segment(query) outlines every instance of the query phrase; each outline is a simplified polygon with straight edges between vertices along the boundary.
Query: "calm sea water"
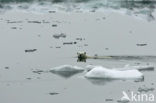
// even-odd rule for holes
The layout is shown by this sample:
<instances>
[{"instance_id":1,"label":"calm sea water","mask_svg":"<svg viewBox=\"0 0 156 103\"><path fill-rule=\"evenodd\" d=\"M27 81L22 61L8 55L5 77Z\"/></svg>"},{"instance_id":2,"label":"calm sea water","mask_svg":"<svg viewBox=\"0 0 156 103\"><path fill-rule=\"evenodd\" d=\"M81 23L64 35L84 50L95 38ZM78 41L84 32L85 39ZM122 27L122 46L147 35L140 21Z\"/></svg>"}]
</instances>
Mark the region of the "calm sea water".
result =
<instances>
[{"instance_id":1,"label":"calm sea water","mask_svg":"<svg viewBox=\"0 0 156 103\"><path fill-rule=\"evenodd\" d=\"M156 56L155 37L155 21L149 22L145 20L137 19L127 15L121 16L121 14L109 12L105 13L98 12L94 13L53 13L39 14L9 11L0 15L0 49L1 47L0 60L0 102L5 103L46 103L107 103L106 99L113 99L112 103L116 103L122 96L122 91L130 92L133 91L137 93L139 87L144 87L144 85L149 88L155 88L156 79L156 71L150 71L142 72L145 77L144 81L138 82L131 80L124 81L120 80L96 80L83 78L85 73L80 73L67 78L48 72L41 72L41 74L32 72L38 70L47 71L51 68L62 65L68 64L83 67L87 66L88 64L99 65L110 68L118 67L122 67L128 64L135 65L139 64L144 65L150 64L156 66L156 57L151 57L139 59L126 58L105 60L92 59L85 62L77 62L76 56L78 51L85 51L91 56L97 54L102 56L105 55L123 55L144 56L148 55L152 56ZM55 34L59 34L64 32L66 38L57 39L52 36ZM64 42L77 42L77 44L69 45L63 45ZM27 53L24 50L37 49L35 52ZM147 92L156 95L155 90ZM137 46L137 44L148 44L145 46ZM82 38L82 40L77 40L77 38Z\"/></svg>"}]
</instances>

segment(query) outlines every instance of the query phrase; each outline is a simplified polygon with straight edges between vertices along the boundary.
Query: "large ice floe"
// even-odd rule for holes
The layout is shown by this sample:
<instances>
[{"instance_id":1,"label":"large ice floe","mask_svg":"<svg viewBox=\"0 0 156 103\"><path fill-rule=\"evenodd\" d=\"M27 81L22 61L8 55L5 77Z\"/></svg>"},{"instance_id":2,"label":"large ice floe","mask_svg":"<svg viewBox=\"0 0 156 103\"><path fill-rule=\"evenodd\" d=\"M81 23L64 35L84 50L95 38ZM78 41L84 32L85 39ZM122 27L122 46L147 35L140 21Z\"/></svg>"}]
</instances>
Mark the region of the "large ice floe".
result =
<instances>
[{"instance_id":1,"label":"large ice floe","mask_svg":"<svg viewBox=\"0 0 156 103\"><path fill-rule=\"evenodd\" d=\"M103 79L109 78L110 79L142 79L144 78L142 73L135 69L129 70L131 69L127 70L124 70L110 69L100 66L94 66L90 71L85 74L86 79L87 78L100 79L104 78Z\"/></svg>"},{"instance_id":2,"label":"large ice floe","mask_svg":"<svg viewBox=\"0 0 156 103\"><path fill-rule=\"evenodd\" d=\"M51 69L50 72L51 72L58 75L63 77L68 78L74 75L84 71L84 68L78 67L79 66L65 65L61 65L63 66L56 67Z\"/></svg>"}]
</instances>

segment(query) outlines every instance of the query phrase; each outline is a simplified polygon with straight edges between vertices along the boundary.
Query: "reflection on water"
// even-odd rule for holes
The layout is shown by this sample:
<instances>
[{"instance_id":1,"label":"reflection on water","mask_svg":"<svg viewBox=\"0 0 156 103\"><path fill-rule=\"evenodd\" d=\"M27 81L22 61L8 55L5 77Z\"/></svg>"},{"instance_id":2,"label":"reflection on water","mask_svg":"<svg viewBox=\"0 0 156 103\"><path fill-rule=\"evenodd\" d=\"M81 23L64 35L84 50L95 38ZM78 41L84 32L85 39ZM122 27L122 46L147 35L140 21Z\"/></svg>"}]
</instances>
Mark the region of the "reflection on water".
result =
<instances>
[{"instance_id":1,"label":"reflection on water","mask_svg":"<svg viewBox=\"0 0 156 103\"><path fill-rule=\"evenodd\" d=\"M102 85L100 86L105 85L112 82L122 80L123 81L127 81L124 79L111 79L107 78L103 79L96 79L90 78L86 78L88 81L95 85L100 85L98 86ZM144 80L144 78L141 78L137 79L128 79L133 81L136 82L143 82Z\"/></svg>"},{"instance_id":2,"label":"reflection on water","mask_svg":"<svg viewBox=\"0 0 156 103\"><path fill-rule=\"evenodd\" d=\"M82 71L56 71L58 72L54 71L49 71L54 74L55 74L64 78L69 78L79 73L84 72Z\"/></svg>"},{"instance_id":3,"label":"reflection on water","mask_svg":"<svg viewBox=\"0 0 156 103\"><path fill-rule=\"evenodd\" d=\"M114 79L95 79L85 78L93 84L96 85L106 85L106 84L114 81Z\"/></svg>"}]
</instances>

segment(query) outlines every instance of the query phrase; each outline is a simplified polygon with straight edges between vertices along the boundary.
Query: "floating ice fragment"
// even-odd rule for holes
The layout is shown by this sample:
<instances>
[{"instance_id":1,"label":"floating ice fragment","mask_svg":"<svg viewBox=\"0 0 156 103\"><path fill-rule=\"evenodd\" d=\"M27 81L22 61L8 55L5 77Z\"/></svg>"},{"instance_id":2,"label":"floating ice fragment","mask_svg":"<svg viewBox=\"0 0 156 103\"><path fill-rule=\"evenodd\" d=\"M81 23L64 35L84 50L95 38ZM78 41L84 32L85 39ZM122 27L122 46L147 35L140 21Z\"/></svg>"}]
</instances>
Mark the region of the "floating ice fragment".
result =
<instances>
[{"instance_id":1,"label":"floating ice fragment","mask_svg":"<svg viewBox=\"0 0 156 103\"><path fill-rule=\"evenodd\" d=\"M57 27L57 24L53 24L52 27Z\"/></svg>"},{"instance_id":2,"label":"floating ice fragment","mask_svg":"<svg viewBox=\"0 0 156 103\"><path fill-rule=\"evenodd\" d=\"M41 74L42 73L46 71L41 70L34 70L33 73Z\"/></svg>"},{"instance_id":3,"label":"floating ice fragment","mask_svg":"<svg viewBox=\"0 0 156 103\"><path fill-rule=\"evenodd\" d=\"M24 51L27 53L28 52L34 52L38 50L36 49L28 49Z\"/></svg>"},{"instance_id":4,"label":"floating ice fragment","mask_svg":"<svg viewBox=\"0 0 156 103\"><path fill-rule=\"evenodd\" d=\"M131 101L124 99L126 100L117 100L118 103L129 103Z\"/></svg>"},{"instance_id":5,"label":"floating ice fragment","mask_svg":"<svg viewBox=\"0 0 156 103\"><path fill-rule=\"evenodd\" d=\"M56 95L60 93L55 92L51 92L53 93L49 93L49 95Z\"/></svg>"},{"instance_id":6,"label":"floating ice fragment","mask_svg":"<svg viewBox=\"0 0 156 103\"><path fill-rule=\"evenodd\" d=\"M109 101L113 101L113 99L111 98L107 99L104 100L108 102Z\"/></svg>"},{"instance_id":7,"label":"floating ice fragment","mask_svg":"<svg viewBox=\"0 0 156 103\"><path fill-rule=\"evenodd\" d=\"M98 79L103 78L118 79L143 79L143 74L137 70L124 70L120 71L122 70L108 69L106 68L101 66L97 66L93 68L93 69L86 73L85 77L88 78L100 78Z\"/></svg>"},{"instance_id":8,"label":"floating ice fragment","mask_svg":"<svg viewBox=\"0 0 156 103\"><path fill-rule=\"evenodd\" d=\"M41 22L39 21L28 21L28 23L34 23L41 24Z\"/></svg>"},{"instance_id":9,"label":"floating ice fragment","mask_svg":"<svg viewBox=\"0 0 156 103\"><path fill-rule=\"evenodd\" d=\"M63 33L59 33L61 34L55 34L52 36L56 39L58 39L62 37L62 38L66 38L66 35Z\"/></svg>"},{"instance_id":10,"label":"floating ice fragment","mask_svg":"<svg viewBox=\"0 0 156 103\"><path fill-rule=\"evenodd\" d=\"M77 42L64 42L63 45L68 45L77 44Z\"/></svg>"},{"instance_id":11,"label":"floating ice fragment","mask_svg":"<svg viewBox=\"0 0 156 103\"><path fill-rule=\"evenodd\" d=\"M138 90L140 92L145 92L154 91L155 89L151 87L152 88L144 87L146 86L142 87L139 87Z\"/></svg>"},{"instance_id":12,"label":"floating ice fragment","mask_svg":"<svg viewBox=\"0 0 156 103\"><path fill-rule=\"evenodd\" d=\"M55 74L59 75L63 77L68 78L76 74L84 71L84 69L80 67L76 66L68 65L63 65L61 66L50 69L52 70L49 71Z\"/></svg>"},{"instance_id":13,"label":"floating ice fragment","mask_svg":"<svg viewBox=\"0 0 156 103\"><path fill-rule=\"evenodd\" d=\"M138 46L147 46L147 44L135 44Z\"/></svg>"}]
</instances>

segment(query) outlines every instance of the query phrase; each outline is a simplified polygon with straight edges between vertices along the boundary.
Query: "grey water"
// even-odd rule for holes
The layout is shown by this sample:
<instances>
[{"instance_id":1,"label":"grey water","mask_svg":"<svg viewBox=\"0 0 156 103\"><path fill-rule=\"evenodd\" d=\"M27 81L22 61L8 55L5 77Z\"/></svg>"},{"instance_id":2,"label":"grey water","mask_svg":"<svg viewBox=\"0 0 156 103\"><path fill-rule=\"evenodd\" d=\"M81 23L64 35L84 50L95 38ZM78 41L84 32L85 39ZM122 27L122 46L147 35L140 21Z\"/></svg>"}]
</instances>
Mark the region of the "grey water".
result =
<instances>
[{"instance_id":1,"label":"grey water","mask_svg":"<svg viewBox=\"0 0 156 103\"><path fill-rule=\"evenodd\" d=\"M88 79L84 78L84 73L71 73L67 74L65 73L59 74L55 73L47 72L34 73L33 71L47 71L51 68L67 64L79 66L84 67L89 64L95 65L99 65L110 68L118 67L122 67L127 64L136 65L152 65L156 66L155 49L155 26L148 28L148 25L142 25L142 28L147 27L147 29L142 31L138 29L133 28L133 34L129 34L129 28L122 29L119 27L121 34L115 35L117 30L110 31L111 28L115 28L117 24L113 26L104 29L99 27L99 22L95 21L94 25L89 26L91 29L87 30L89 24L92 19L98 15L91 16L87 14L83 14L91 18L86 22L84 22L80 14L75 14L76 18L77 16L80 18L72 19L67 19L68 15L63 16L63 20L72 22L76 22L75 26L69 24L65 22L58 24L59 29L51 26L54 21L51 22L49 18L45 18L45 21L49 21L49 24L33 24L28 22L27 19L21 19L21 17L16 18L16 21L22 20L22 25L22 29L18 29L20 27L21 23L15 23L11 24L4 20L8 19L11 21L15 20L6 15L5 19L1 20L1 25L0 33L1 31L0 44L1 49L0 58L0 69L0 102L4 103L8 103L12 102L17 103L45 103L74 103L96 103L94 102L103 103L107 103L106 99L113 99L112 103L116 103L122 96L122 91L130 92L131 91L137 92L139 88L145 85L149 88L155 88L156 79L155 71L149 71L143 72L144 76L145 76L144 81L126 80L128 81L122 80L96 79ZM101 55L112 55L119 57L115 59L104 59L100 60L96 59L89 59L85 62L77 62L77 58L74 58L79 51L86 51L88 55L92 55L96 54ZM65 33L67 37L58 39L54 38L53 34L61 32ZM78 42L77 44L69 45L62 45L66 41ZM135 44L145 42L148 44L147 46L139 47ZM51 15L61 21L62 16L58 14ZM35 19L36 17L28 18L34 20L42 20L42 16ZM28 49L38 49L33 52L24 52ZM17 29L13 29L9 28L13 26L17 26ZM154 91L146 92L155 94L155 89ZM95 36L95 27L98 32ZM147 35L142 32L146 32L152 35ZM140 24L136 23L135 25L137 28ZM126 22L125 21L119 23L122 25ZM128 27L132 24L126 23ZM104 17L100 15L97 17L101 18ZM77 38L82 38L82 40L77 40ZM102 23L100 26L105 27ZM83 45L88 43L88 46ZM61 48L55 48L59 46ZM132 56L133 58L128 57ZM0 17L4 18L3 16ZM128 56L121 56L126 55Z\"/></svg>"},{"instance_id":2,"label":"grey water","mask_svg":"<svg viewBox=\"0 0 156 103\"><path fill-rule=\"evenodd\" d=\"M35 16L30 13L26 14L20 13L15 14L9 11L0 15L0 103L72 103L107 103L109 98L110 99L109 103L118 103L118 100L121 99L123 90L129 93L133 91L136 93L145 86L151 91L145 92L148 94L152 93L152 94L156 95L155 89L156 77L156 71L143 71L144 77L144 81L130 80L121 80L99 79L88 79L84 78L85 72L79 73L61 73L61 74L49 72L43 72L58 66L67 64L79 66L85 68L88 64L104 66L111 69L112 68L123 67L128 64L133 65L152 65L156 68L156 50L155 31L156 33L155 25L155 21L150 22L134 20L136 22L129 22L125 19L118 21L120 17L112 14L108 15L101 13L92 14L78 13L69 15L68 13L64 14L56 13ZM81 52L86 51L88 56L93 56L96 54L100 56L105 56L109 55L119 57L114 59L87 59L86 62L77 62L77 52ZM53 35L62 33L66 34L66 37L57 39L53 37ZM146 7L154 3L147 3L145 4L141 3L144 6L139 6L139 2L131 6ZM77 42L76 44L68 45L63 45L64 42ZM137 46L137 44L148 44L144 46ZM36 50L32 52L24 52L27 50ZM28 21L38 21L34 23ZM58 26L53 27L54 23ZM106 24L105 19L108 20ZM147 103L146 101L141 103ZM113 21L114 25L111 24ZM125 5L126 2L122 4Z\"/></svg>"}]
</instances>

